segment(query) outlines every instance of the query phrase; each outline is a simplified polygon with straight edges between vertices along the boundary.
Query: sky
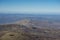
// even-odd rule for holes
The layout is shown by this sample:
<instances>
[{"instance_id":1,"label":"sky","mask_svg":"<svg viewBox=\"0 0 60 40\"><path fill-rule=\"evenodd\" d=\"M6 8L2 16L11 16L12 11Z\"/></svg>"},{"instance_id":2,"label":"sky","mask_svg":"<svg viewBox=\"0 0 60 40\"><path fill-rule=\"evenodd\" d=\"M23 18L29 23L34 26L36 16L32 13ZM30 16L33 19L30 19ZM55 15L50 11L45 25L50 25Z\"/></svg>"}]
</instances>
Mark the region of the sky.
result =
<instances>
[{"instance_id":1,"label":"sky","mask_svg":"<svg viewBox=\"0 0 60 40\"><path fill-rule=\"evenodd\" d=\"M60 13L60 0L0 0L0 13Z\"/></svg>"}]
</instances>

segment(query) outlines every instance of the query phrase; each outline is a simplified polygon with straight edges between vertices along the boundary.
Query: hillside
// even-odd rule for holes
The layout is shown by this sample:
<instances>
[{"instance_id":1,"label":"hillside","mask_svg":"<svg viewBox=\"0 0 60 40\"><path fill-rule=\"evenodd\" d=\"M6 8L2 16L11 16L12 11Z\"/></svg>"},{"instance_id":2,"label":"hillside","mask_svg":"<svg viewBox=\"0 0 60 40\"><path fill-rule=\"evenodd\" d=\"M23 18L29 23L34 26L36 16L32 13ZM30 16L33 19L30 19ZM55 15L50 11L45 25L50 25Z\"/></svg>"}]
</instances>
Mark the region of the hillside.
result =
<instances>
[{"instance_id":1,"label":"hillside","mask_svg":"<svg viewBox=\"0 0 60 40\"><path fill-rule=\"evenodd\" d=\"M26 19L21 19L22 20L14 21L10 23L0 24L0 40L60 40L60 22L57 22L52 19L52 20L46 20L49 19L48 17L47 19L45 17L42 17L42 18L41 17L36 17L36 18L35 17L30 17L30 19L29 18L26 18ZM37 19L36 18L37 18ZM39 19L40 18L40 19ZM53 21L52 21L53 20Z\"/></svg>"},{"instance_id":2,"label":"hillside","mask_svg":"<svg viewBox=\"0 0 60 40\"><path fill-rule=\"evenodd\" d=\"M38 28L38 27L31 26L31 25L28 27L22 24L20 25L20 24L5 24L5 25L0 25L0 40L60 40L60 30L59 29L56 30L56 29L50 29L50 28ZM26 22L27 25L29 22ZM25 23L25 21L23 23ZM21 21L22 22L22 21Z\"/></svg>"}]
</instances>

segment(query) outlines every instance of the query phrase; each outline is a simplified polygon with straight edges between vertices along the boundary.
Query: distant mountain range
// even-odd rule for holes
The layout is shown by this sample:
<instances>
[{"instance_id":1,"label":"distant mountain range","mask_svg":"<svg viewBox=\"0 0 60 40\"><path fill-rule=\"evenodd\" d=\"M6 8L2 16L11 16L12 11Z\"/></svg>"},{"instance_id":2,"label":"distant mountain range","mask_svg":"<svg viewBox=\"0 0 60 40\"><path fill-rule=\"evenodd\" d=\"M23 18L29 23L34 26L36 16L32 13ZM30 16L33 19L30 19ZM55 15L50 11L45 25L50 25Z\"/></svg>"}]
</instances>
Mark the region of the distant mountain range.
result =
<instances>
[{"instance_id":1,"label":"distant mountain range","mask_svg":"<svg viewBox=\"0 0 60 40\"><path fill-rule=\"evenodd\" d=\"M39 14L35 15L37 14L0 14L0 24L9 24L16 23L25 25L29 26L28 25L36 26L34 27L38 26L36 27L47 27L52 28L50 27L55 28L60 28L60 17L59 19L60 15L50 15L44 14L46 15L42 14L37 15Z\"/></svg>"}]
</instances>

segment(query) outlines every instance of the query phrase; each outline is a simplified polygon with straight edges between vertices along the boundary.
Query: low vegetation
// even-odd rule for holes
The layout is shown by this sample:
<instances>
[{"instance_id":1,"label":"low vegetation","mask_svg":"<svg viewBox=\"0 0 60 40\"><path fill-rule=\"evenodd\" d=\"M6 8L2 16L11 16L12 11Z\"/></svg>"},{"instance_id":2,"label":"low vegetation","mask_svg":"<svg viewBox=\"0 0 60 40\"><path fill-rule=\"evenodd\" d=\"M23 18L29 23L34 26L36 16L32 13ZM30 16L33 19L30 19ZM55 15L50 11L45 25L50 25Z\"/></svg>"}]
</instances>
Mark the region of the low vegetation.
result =
<instances>
[{"instance_id":1,"label":"low vegetation","mask_svg":"<svg viewBox=\"0 0 60 40\"><path fill-rule=\"evenodd\" d=\"M58 28L58 30L46 28L40 28L32 27L28 27L23 25L13 24L9 24L7 25L0 25L0 40L60 40L60 30Z\"/></svg>"}]
</instances>

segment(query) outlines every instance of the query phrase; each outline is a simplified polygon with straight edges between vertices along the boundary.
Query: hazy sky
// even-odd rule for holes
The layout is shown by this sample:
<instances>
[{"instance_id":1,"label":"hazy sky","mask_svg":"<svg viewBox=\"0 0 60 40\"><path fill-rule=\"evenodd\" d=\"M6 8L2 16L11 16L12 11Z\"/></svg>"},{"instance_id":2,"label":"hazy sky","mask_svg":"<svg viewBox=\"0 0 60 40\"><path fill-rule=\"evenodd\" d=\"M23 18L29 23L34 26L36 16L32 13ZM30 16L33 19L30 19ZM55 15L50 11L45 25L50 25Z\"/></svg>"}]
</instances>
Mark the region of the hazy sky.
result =
<instances>
[{"instance_id":1,"label":"hazy sky","mask_svg":"<svg viewBox=\"0 0 60 40\"><path fill-rule=\"evenodd\" d=\"M14 12L19 13L48 13L52 12L56 13L60 13L60 0L0 0L0 12L2 12L9 13L7 12L16 13Z\"/></svg>"}]
</instances>

